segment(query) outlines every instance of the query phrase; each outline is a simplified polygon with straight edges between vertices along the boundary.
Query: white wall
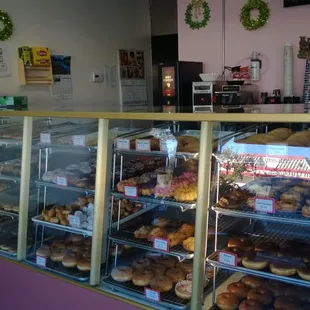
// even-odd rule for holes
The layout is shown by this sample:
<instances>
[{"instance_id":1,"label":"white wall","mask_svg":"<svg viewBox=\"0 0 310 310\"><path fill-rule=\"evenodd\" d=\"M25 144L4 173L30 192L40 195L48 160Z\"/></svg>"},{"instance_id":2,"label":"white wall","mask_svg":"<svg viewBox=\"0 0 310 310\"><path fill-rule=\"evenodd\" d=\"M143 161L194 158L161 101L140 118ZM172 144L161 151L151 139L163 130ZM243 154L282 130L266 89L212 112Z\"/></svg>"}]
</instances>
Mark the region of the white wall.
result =
<instances>
[{"instance_id":1,"label":"white wall","mask_svg":"<svg viewBox=\"0 0 310 310\"><path fill-rule=\"evenodd\" d=\"M177 0L152 0L152 9L151 13L152 23L152 35L165 35L174 34L178 33L178 19L177 4Z\"/></svg>"},{"instance_id":2,"label":"white wall","mask_svg":"<svg viewBox=\"0 0 310 310\"><path fill-rule=\"evenodd\" d=\"M148 84L151 85L150 50L150 33L149 2L145 0L48 0L1 0L0 8L10 14L15 26L15 31L11 40L5 41L10 55L12 76L7 78L0 78L0 95L28 95L31 110L57 110L61 109L85 111L110 111L119 109L119 85L113 89L107 88L102 84L91 83L91 72L102 72L104 65L117 65L117 52L119 48L140 49L145 51L146 59ZM47 46L56 54L72 55L72 73L74 93L73 100L52 101L48 86L30 86L22 87L18 85L17 65L18 47L25 46ZM148 93L151 99L151 86Z\"/></svg>"}]
</instances>

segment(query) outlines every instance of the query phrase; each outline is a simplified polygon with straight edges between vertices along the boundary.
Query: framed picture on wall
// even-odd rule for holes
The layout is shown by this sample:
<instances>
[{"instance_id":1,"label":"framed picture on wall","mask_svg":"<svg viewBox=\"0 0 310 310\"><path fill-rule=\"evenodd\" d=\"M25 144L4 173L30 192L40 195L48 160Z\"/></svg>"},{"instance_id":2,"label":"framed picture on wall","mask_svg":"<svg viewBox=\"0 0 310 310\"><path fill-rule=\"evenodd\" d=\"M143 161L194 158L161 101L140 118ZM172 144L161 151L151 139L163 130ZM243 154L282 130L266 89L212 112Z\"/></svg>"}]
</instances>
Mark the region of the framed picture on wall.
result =
<instances>
[{"instance_id":1,"label":"framed picture on wall","mask_svg":"<svg viewBox=\"0 0 310 310\"><path fill-rule=\"evenodd\" d=\"M305 5L310 4L310 0L284 0L284 7L290 7L294 6Z\"/></svg>"}]
</instances>

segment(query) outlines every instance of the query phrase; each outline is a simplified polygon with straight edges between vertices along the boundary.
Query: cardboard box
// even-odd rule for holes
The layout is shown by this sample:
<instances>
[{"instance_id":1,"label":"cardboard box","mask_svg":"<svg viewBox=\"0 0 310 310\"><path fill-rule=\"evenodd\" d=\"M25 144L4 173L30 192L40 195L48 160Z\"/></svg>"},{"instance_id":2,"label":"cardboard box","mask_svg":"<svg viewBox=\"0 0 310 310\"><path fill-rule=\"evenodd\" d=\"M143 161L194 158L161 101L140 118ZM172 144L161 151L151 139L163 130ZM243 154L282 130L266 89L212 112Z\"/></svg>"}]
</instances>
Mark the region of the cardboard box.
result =
<instances>
[{"instance_id":1,"label":"cardboard box","mask_svg":"<svg viewBox=\"0 0 310 310\"><path fill-rule=\"evenodd\" d=\"M25 96L19 96L15 97L11 96L0 96L0 110L28 110L28 98Z\"/></svg>"},{"instance_id":2,"label":"cardboard box","mask_svg":"<svg viewBox=\"0 0 310 310\"><path fill-rule=\"evenodd\" d=\"M47 67L51 65L51 58L50 51L48 48L44 47L33 47L31 48L32 60L32 65L35 66L45 66Z\"/></svg>"}]
</instances>

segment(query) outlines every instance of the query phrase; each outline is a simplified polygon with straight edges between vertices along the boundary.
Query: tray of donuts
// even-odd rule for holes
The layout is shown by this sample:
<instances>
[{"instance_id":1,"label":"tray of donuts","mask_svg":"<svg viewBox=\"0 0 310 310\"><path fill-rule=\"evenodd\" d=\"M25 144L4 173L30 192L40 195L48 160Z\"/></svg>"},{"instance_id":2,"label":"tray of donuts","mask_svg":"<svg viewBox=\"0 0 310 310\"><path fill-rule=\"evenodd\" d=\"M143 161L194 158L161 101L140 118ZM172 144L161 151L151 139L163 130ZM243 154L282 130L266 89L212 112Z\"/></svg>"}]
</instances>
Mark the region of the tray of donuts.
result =
<instances>
[{"instance_id":1,"label":"tray of donuts","mask_svg":"<svg viewBox=\"0 0 310 310\"><path fill-rule=\"evenodd\" d=\"M91 247L92 241L91 237L85 238L81 235L70 234L63 239L55 239L55 240L45 244L36 250L30 258L36 265L46 269L72 278L79 281L87 281L89 278L91 259Z\"/></svg>"},{"instance_id":2,"label":"tray of donuts","mask_svg":"<svg viewBox=\"0 0 310 310\"><path fill-rule=\"evenodd\" d=\"M183 262L179 262L176 258L171 256L159 255L156 253L148 252L145 257L134 260L129 264L125 265L119 265L111 270L111 276L105 279L104 282L117 287L121 287L132 293L136 293L143 297L148 298L148 291L156 292L158 300L152 300L173 303L182 305L187 304L191 298L192 286L192 274L193 264L192 260L187 260ZM209 264L206 269L205 280L205 289L211 289L211 284L214 274L214 268Z\"/></svg>"},{"instance_id":3,"label":"tray of donuts","mask_svg":"<svg viewBox=\"0 0 310 310\"><path fill-rule=\"evenodd\" d=\"M298 239L275 240L269 241L262 238L256 238L254 245L249 238L243 236L231 238L228 242L227 246L221 251L215 252L208 257L208 261L213 265L226 265L228 269L237 270L244 272L250 272L252 269L254 274L269 278L275 278L285 282L289 282L310 287L310 244Z\"/></svg>"},{"instance_id":4,"label":"tray of donuts","mask_svg":"<svg viewBox=\"0 0 310 310\"><path fill-rule=\"evenodd\" d=\"M310 290L306 288L295 286L272 280L268 280L258 277L250 275L245 275L240 281L231 283L227 287L226 292L218 294L216 297L216 305L209 310L220 310L275 310L279 309L290 310L310 310Z\"/></svg>"}]
</instances>

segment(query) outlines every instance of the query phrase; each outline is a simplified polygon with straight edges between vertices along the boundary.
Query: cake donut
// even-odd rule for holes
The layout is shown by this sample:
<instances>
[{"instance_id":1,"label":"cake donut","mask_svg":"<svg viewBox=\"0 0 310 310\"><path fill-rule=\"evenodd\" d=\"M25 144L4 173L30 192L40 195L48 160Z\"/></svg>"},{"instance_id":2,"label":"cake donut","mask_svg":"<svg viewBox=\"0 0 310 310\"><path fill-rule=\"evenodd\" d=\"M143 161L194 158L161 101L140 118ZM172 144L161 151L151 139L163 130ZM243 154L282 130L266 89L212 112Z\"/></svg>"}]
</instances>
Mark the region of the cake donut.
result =
<instances>
[{"instance_id":1,"label":"cake donut","mask_svg":"<svg viewBox=\"0 0 310 310\"><path fill-rule=\"evenodd\" d=\"M184 271L180 268L175 267L175 268L168 269L166 272L166 276L170 278L173 282L174 283L178 283L180 281L185 279L186 275Z\"/></svg>"},{"instance_id":2,"label":"cake donut","mask_svg":"<svg viewBox=\"0 0 310 310\"><path fill-rule=\"evenodd\" d=\"M183 280L179 282L178 282L175 287L175 294L180 298L186 300L190 300L192 295L192 281L187 280Z\"/></svg>"},{"instance_id":3,"label":"cake donut","mask_svg":"<svg viewBox=\"0 0 310 310\"><path fill-rule=\"evenodd\" d=\"M132 280L133 272L132 268L128 266L120 266L112 269L111 274L111 276L115 281L120 282L127 282Z\"/></svg>"},{"instance_id":4,"label":"cake donut","mask_svg":"<svg viewBox=\"0 0 310 310\"><path fill-rule=\"evenodd\" d=\"M144 287L149 285L152 278L154 278L155 274L152 270L148 269L143 269L145 270L138 270L133 272L132 277L132 281L134 285Z\"/></svg>"}]
</instances>

